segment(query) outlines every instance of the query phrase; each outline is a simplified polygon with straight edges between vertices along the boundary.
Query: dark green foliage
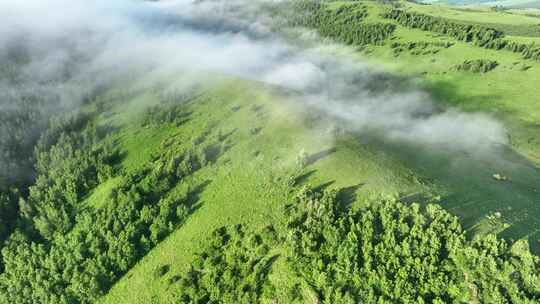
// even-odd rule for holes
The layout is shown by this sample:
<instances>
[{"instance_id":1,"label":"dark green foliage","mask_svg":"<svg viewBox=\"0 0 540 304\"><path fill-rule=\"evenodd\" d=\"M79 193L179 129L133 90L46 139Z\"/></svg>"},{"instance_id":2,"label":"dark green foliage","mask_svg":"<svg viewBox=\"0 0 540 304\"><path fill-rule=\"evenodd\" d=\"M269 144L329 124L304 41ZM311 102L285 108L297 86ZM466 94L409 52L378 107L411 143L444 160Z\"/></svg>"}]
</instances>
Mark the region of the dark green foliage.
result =
<instances>
[{"instance_id":1,"label":"dark green foliage","mask_svg":"<svg viewBox=\"0 0 540 304\"><path fill-rule=\"evenodd\" d=\"M434 54L438 53L441 49L448 48L454 45L450 42L430 42L422 41L414 42L410 41L405 43L395 42L391 43L391 47L393 51L395 56L398 56L400 53L405 51L409 52L413 55L423 55Z\"/></svg>"},{"instance_id":2,"label":"dark green foliage","mask_svg":"<svg viewBox=\"0 0 540 304\"><path fill-rule=\"evenodd\" d=\"M24 42L12 42L0 46L0 191L4 191L8 188L14 186L18 187L26 185L31 182L34 176L33 167L33 149L42 132L46 128L50 116L61 108L59 104L59 96L48 90L44 86L25 74L25 68L31 60L29 50L23 46Z\"/></svg>"},{"instance_id":3,"label":"dark green foliage","mask_svg":"<svg viewBox=\"0 0 540 304\"><path fill-rule=\"evenodd\" d=\"M540 300L540 260L530 253L526 241L511 247L492 236L479 237L471 241L466 240L458 219L436 205L408 205L393 201L374 202L366 207L352 210L342 204L336 191L318 193L304 187L297 196L296 202L286 206L284 214L284 224L275 234L272 227L264 233L255 233L240 226L218 229L180 281L180 303L255 303L263 301L276 301L276 295L288 297L284 302L305 301L307 296L317 303L536 303ZM288 266L298 278L298 282L287 285L288 290L276 290L268 276L271 255L268 247L281 248Z\"/></svg>"},{"instance_id":4,"label":"dark green foliage","mask_svg":"<svg viewBox=\"0 0 540 304\"><path fill-rule=\"evenodd\" d=\"M161 106L155 106L151 107L147 110L143 119L143 126L153 126L162 124L167 123L173 123L178 126L185 122L186 119L189 114L185 112L183 105L171 105L165 109Z\"/></svg>"},{"instance_id":5,"label":"dark green foliage","mask_svg":"<svg viewBox=\"0 0 540 304\"><path fill-rule=\"evenodd\" d=\"M322 303L435 303L468 302L475 298L483 303L532 303L540 300L540 260L529 253L527 245L521 250L510 250L505 243L491 236L479 238L471 243L466 241L457 218L435 205L428 205L425 209L416 204L406 205L391 201L378 202L357 211L345 210L338 205L335 191L321 195L308 190L301 191L297 203L289 208L288 239L294 251L291 264L318 293Z\"/></svg>"},{"instance_id":6,"label":"dark green foliage","mask_svg":"<svg viewBox=\"0 0 540 304\"><path fill-rule=\"evenodd\" d=\"M274 288L268 280L268 274L273 263L277 257L269 252L276 245L277 239L276 233L273 227L268 227L259 233L248 232L240 225L228 228L224 227L216 230L203 251L199 254L189 270L178 283L180 288L180 293L179 297L180 303L195 303L199 304L216 303L258 303L264 298L268 299L274 297Z\"/></svg>"},{"instance_id":7,"label":"dark green foliage","mask_svg":"<svg viewBox=\"0 0 540 304\"><path fill-rule=\"evenodd\" d=\"M458 297L461 289L460 283L460 275L451 271L454 266L449 258L453 251L464 242L457 219L434 206L429 207L425 216L417 206L408 207L395 202L380 202L365 210L355 212L342 210L336 203L336 192L319 195L308 190L301 192L297 203L290 208L291 216L288 223L289 240L294 252L294 259L299 262L291 263L316 291L323 303L375 303L379 301L393 303L417 302L421 299L426 302L441 301Z\"/></svg>"},{"instance_id":8,"label":"dark green foliage","mask_svg":"<svg viewBox=\"0 0 540 304\"><path fill-rule=\"evenodd\" d=\"M506 41L503 45L504 48L513 52L519 53L524 57L522 58L527 59L540 60L540 46L533 43L527 44L520 43L512 41Z\"/></svg>"},{"instance_id":9,"label":"dark green foliage","mask_svg":"<svg viewBox=\"0 0 540 304\"><path fill-rule=\"evenodd\" d=\"M70 194L69 191L74 187L83 188L88 182L91 186L98 181L90 175L103 174L108 174L111 168L106 168L102 150L81 152L89 145L88 141L96 140L99 135L95 127L90 127L83 132L90 119L88 115L71 115L64 119L53 119L49 123L45 123L44 110L40 108L39 99L31 99L15 106L10 110L0 112L0 170L0 227L0 244L4 241L20 219L22 214L26 221L40 221L39 216L35 213L46 208L57 216L48 216L53 222L43 223L42 229L47 229L47 225L71 225L60 215L73 208L63 204ZM74 179L67 177L53 185L49 177L63 171L69 171L67 167L59 168L59 162L66 166L86 172ZM30 187L37 175L39 177L34 186ZM42 132L46 125L50 126L49 131ZM88 162L97 163L98 167L89 164ZM84 189L76 189L82 193ZM48 151L53 144L54 148Z\"/></svg>"},{"instance_id":10,"label":"dark green foliage","mask_svg":"<svg viewBox=\"0 0 540 304\"><path fill-rule=\"evenodd\" d=\"M31 98L26 98L21 100L15 100L5 103L16 103L16 105L6 104L0 103L0 191L5 191L8 184L9 185L25 184L31 181L34 175L33 168L33 149L35 144L40 136L41 130L45 128L47 123L47 119L43 117L43 110L40 106L39 101Z\"/></svg>"},{"instance_id":11,"label":"dark green foliage","mask_svg":"<svg viewBox=\"0 0 540 304\"><path fill-rule=\"evenodd\" d=\"M9 96L4 92L0 92L0 226L0 247L11 231L18 219L18 207L19 197L26 197L26 187L31 184L35 176L34 164L35 160L33 150L42 130L46 128L49 109L34 95L22 96ZM2 87L0 81L0 91L4 91Z\"/></svg>"},{"instance_id":12,"label":"dark green foliage","mask_svg":"<svg viewBox=\"0 0 540 304\"><path fill-rule=\"evenodd\" d=\"M540 37L540 26L531 24L517 24L497 23L493 23L479 22L460 20L453 20L456 22L464 24L479 25L486 27L492 28L504 33L510 36L533 37Z\"/></svg>"},{"instance_id":13,"label":"dark green foliage","mask_svg":"<svg viewBox=\"0 0 540 304\"><path fill-rule=\"evenodd\" d=\"M154 271L154 277L157 278L164 276L170 269L170 265L164 265L157 267Z\"/></svg>"},{"instance_id":14,"label":"dark green foliage","mask_svg":"<svg viewBox=\"0 0 540 304\"><path fill-rule=\"evenodd\" d=\"M302 1L293 1L289 17L291 26L303 26L316 29L322 36L329 37L341 42L349 45L362 46L368 44L382 44L386 39L390 37L395 29L395 25L386 23L364 23L363 20L367 14L366 8L361 3L350 3L342 6L335 10L328 10L323 3L315 1L304 0Z\"/></svg>"},{"instance_id":15,"label":"dark green foliage","mask_svg":"<svg viewBox=\"0 0 540 304\"><path fill-rule=\"evenodd\" d=\"M441 18L431 16L414 12L409 12L399 9L391 9L383 15L383 17L395 20L402 25L414 28L418 28L426 31L430 31L448 35L461 41L470 42L478 46L483 47L497 39L503 37L503 33L492 28L489 28L478 25L464 24L451 21Z\"/></svg>"},{"instance_id":16,"label":"dark green foliage","mask_svg":"<svg viewBox=\"0 0 540 304\"><path fill-rule=\"evenodd\" d=\"M20 196L17 190L9 190L4 192L0 192L0 242L4 243L3 242L9 235L14 227L16 223L18 212L18 201ZM0 271L2 270L0 266Z\"/></svg>"},{"instance_id":17,"label":"dark green foliage","mask_svg":"<svg viewBox=\"0 0 540 304\"><path fill-rule=\"evenodd\" d=\"M496 61L482 59L478 59L476 60L467 60L463 62L463 63L456 66L456 70L461 71L467 71L475 73L486 73L492 70L498 66L498 62Z\"/></svg>"},{"instance_id":18,"label":"dark green foliage","mask_svg":"<svg viewBox=\"0 0 540 304\"><path fill-rule=\"evenodd\" d=\"M528 243L524 241L517 243L511 248L503 241L498 240L493 234L489 236L475 239L464 248L458 251L454 259L460 270L464 271L465 279L472 294L482 303L540 303L540 262L538 257L530 253Z\"/></svg>"},{"instance_id":19,"label":"dark green foliage","mask_svg":"<svg viewBox=\"0 0 540 304\"><path fill-rule=\"evenodd\" d=\"M176 187L188 176L217 158L223 146L215 141L223 136L204 136L186 150L174 137L167 141L166 146L145 166L133 172L122 173L114 167L119 156L112 143L90 120L73 118L56 121L40 140L36 150L38 176L34 185L30 187L28 199L20 201L24 221L6 242L6 246L2 251L4 270L0 277L0 303L92 303L105 293L116 281L161 240L180 225L189 214L197 194L201 190L200 185ZM111 177L118 179L115 187L100 208L86 205L84 201L94 188ZM10 197L0 196L1 202Z\"/></svg>"},{"instance_id":20,"label":"dark green foliage","mask_svg":"<svg viewBox=\"0 0 540 304\"><path fill-rule=\"evenodd\" d=\"M20 220L19 207L19 200L28 197L28 187L33 184L37 174L35 165L36 160L35 147L42 134L52 122L51 118L59 114L68 112L82 103L91 100L99 93L99 89L89 85L74 93L73 87L74 83L69 83L78 67L86 64L81 56L77 56L72 48L59 42L56 46L66 52L63 60L52 63L45 59L51 56L50 50L37 46L43 42L39 39L18 39L19 35L13 35L0 46L0 195L2 203L0 209L0 222L3 228L0 234L0 249L4 240L15 225ZM43 68L44 63L51 64L54 68Z\"/></svg>"},{"instance_id":21,"label":"dark green foliage","mask_svg":"<svg viewBox=\"0 0 540 304\"><path fill-rule=\"evenodd\" d=\"M400 9L391 9L384 14L383 17L395 20L401 25L409 27L438 33L450 36L458 40L471 43L477 46L486 48L499 50L504 49L519 53L526 59L540 60L540 46L533 43L529 44L525 44L503 39L503 32L493 28L478 24L454 21L442 18L436 17L414 12L410 12Z\"/></svg>"},{"instance_id":22,"label":"dark green foliage","mask_svg":"<svg viewBox=\"0 0 540 304\"><path fill-rule=\"evenodd\" d=\"M94 124L90 123L80 132L61 132L58 136L57 141L45 150L40 149L48 145L42 141L36 151L37 158L36 169L38 174L35 184L29 188L29 195L26 201L23 216L34 223L34 227L44 239L51 239L55 233L64 234L72 228L77 214L80 208L79 203L88 192L114 174L110 162L117 155L110 145L97 145L100 135Z\"/></svg>"},{"instance_id":23,"label":"dark green foliage","mask_svg":"<svg viewBox=\"0 0 540 304\"><path fill-rule=\"evenodd\" d=\"M12 238L3 252L5 271L0 278L0 290L5 302L10 299L20 303L91 303L104 293L112 284L159 241L176 228L189 213L188 193L175 191L171 191L179 180L162 166L153 164L138 172L124 177L103 208L80 211L76 217L69 218L65 212L61 214L72 221L72 229L62 234L58 233L48 242L35 242L21 236Z\"/></svg>"}]
</instances>

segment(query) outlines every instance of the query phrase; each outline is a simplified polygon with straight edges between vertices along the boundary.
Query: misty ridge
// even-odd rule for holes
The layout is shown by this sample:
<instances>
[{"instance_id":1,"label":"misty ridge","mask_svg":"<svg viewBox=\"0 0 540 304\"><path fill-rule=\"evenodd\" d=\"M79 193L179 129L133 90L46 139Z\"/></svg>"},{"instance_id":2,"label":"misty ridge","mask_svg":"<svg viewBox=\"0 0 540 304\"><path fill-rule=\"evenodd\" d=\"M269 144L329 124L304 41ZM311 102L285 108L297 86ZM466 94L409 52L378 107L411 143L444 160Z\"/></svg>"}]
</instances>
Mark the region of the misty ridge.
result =
<instances>
[{"instance_id":1,"label":"misty ridge","mask_svg":"<svg viewBox=\"0 0 540 304\"><path fill-rule=\"evenodd\" d=\"M136 82L148 85L162 73L185 75L191 72L214 72L277 86L296 92L294 99L309 109L319 111L331 117L352 131L373 133L386 140L454 149L470 152L490 151L492 146L507 144L506 132L501 124L484 114L463 113L452 109L443 110L435 106L428 93L417 88L413 81L390 76L364 63L322 55L314 49L290 42L273 31L271 25L278 18L267 13L278 1L192 1L188 0L155 2L105 1L29 0L0 4L0 17L4 23L0 30L0 58L2 75L0 79L0 107L2 118L0 125L0 139L3 147L19 138L35 141L51 115L75 109L86 101L91 100L115 83ZM26 119L33 121L26 134L11 134L9 119L20 112L22 108L34 108L35 117ZM209 79L192 78L193 83L207 84ZM9 166L0 160L0 166Z\"/></svg>"}]
</instances>

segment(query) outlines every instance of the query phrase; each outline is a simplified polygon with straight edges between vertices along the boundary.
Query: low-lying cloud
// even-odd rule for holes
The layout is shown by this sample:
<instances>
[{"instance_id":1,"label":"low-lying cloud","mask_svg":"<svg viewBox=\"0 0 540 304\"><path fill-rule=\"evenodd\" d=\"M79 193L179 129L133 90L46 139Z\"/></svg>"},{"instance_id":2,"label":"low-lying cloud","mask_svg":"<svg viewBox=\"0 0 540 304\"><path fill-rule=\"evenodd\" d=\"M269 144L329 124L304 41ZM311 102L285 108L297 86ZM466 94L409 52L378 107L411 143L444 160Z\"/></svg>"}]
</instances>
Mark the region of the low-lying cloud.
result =
<instances>
[{"instance_id":1,"label":"low-lying cloud","mask_svg":"<svg viewBox=\"0 0 540 304\"><path fill-rule=\"evenodd\" d=\"M356 132L373 132L385 139L425 145L434 145L470 151L487 149L494 144L506 144L505 129L487 115L466 113L453 109L442 110L435 106L429 95L413 85L393 85L394 81L365 64L342 58L333 58L291 43L269 29L269 17L259 10L273 1L193 1L189 0L152 2L125 1L41 0L21 1L4 1L0 3L0 60L5 61L24 55L17 67L20 72L15 79L0 76L0 109L11 107L20 100L16 97L32 91L49 97L51 103L76 106L96 87L107 84L116 78L128 76L143 79L155 71L213 71L251 80L264 82L295 91L298 102L327 114Z\"/></svg>"}]
</instances>

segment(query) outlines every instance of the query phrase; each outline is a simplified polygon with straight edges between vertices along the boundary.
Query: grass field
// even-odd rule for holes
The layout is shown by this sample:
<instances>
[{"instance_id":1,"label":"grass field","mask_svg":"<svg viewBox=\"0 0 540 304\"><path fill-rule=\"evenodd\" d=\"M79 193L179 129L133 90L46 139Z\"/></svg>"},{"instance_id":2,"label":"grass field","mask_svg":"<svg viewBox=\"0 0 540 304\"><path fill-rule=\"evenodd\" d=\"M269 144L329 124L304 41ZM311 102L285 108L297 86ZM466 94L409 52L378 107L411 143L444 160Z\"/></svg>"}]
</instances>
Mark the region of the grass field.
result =
<instances>
[{"instance_id":1,"label":"grass field","mask_svg":"<svg viewBox=\"0 0 540 304\"><path fill-rule=\"evenodd\" d=\"M381 66L388 71L417 78L438 103L470 112L488 112L506 124L514 150L503 148L492 158L479 159L465 155L448 155L446 151L424 151L411 146L399 146L351 134L345 134L336 138L327 133L330 126L323 123L310 124L303 110L293 100L264 85L235 79L221 79L218 86L208 88L195 101L188 104L188 121L178 127L173 125L157 128L140 126L140 116L146 106L156 103L158 98L150 91L133 93L131 106L114 109L103 115L103 120L119 121L120 132L116 139L124 154L122 165L125 170L132 170L148 161L152 153L171 137L185 141L187 146L195 138L206 132L228 134L234 144L213 165L203 168L192 177L191 185L204 185L197 197L197 208L184 225L166 238L121 279L100 303L173 303L175 294L167 280L184 270L212 230L226 224L242 223L254 227L262 227L269 223L279 221L277 209L292 198L290 188L282 177L289 175L297 168L297 157L305 152L310 160L299 182L319 187L352 189L358 204L367 203L381 196L401 197L409 201L440 194L440 204L460 217L465 226L474 233L499 232L508 239L528 238L533 248L539 249L540 175L537 165L540 161L540 96L537 88L540 81L540 62L522 59L520 55L506 51L487 50L437 34L398 25L393 38L382 46L372 46L353 52L348 49L332 49L328 51L340 56L345 53L357 59ZM482 10L469 10L403 3L411 10L455 20L522 27L537 26L539 18ZM396 55L390 42L453 42L452 46L425 55L405 51ZM485 74L458 71L453 67L469 59L491 59L500 63L495 69ZM295 278L277 261L270 276L278 284L291 285ZM393 22L379 17L385 6L376 2L365 2L370 12L365 22ZM100 198L113 188L115 181L111 180L96 189L88 199L88 204L99 207ZM152 275L157 267L170 265L170 271L163 277L158 278ZM505 183L492 179L494 172L510 176L511 181ZM514 40L530 41L536 39L529 36L510 36ZM336 9L345 2L334 2L329 5ZM121 94L111 93L110 98L120 98Z\"/></svg>"}]
</instances>

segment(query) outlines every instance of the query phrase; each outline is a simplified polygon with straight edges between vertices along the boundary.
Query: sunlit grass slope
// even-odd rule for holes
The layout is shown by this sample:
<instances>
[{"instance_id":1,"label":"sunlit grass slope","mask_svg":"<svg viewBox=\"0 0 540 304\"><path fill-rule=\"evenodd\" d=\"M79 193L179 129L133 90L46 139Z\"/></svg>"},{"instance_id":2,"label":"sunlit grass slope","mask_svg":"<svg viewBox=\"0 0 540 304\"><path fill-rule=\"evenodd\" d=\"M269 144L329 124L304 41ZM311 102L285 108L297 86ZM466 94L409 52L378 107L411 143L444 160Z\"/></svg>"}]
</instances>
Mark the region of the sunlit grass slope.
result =
<instances>
[{"instance_id":1,"label":"sunlit grass slope","mask_svg":"<svg viewBox=\"0 0 540 304\"><path fill-rule=\"evenodd\" d=\"M202 169L195 174L193 184L205 184L197 199L198 208L188 219L185 224L157 246L120 281L101 302L106 303L128 303L173 302L175 294L169 287L168 279L184 270L212 230L221 226L239 223L260 228L279 220L276 215L281 207L290 200L292 194L286 178L297 166L297 157L305 153L310 161L299 182L325 188L353 187L360 202L383 196L394 196L429 191L429 187L390 155L359 144L355 140L336 138L328 132L329 126L322 123L308 123L302 109L294 105L294 101L272 94L273 89L239 81L228 81L216 88L210 89L187 105L190 115L186 122L179 127L143 128L137 120L119 126L121 130L118 140L125 154L123 166L127 169L144 164L153 150L160 149L162 143L171 137L180 138L189 145L194 138L206 132L221 132L232 138L233 145L212 165ZM288 284L292 279L286 269L281 269L277 261L272 277L280 284ZM156 268L169 264L170 270L166 276L158 278L153 275ZM123 112L131 107L123 106L112 110L114 120L130 113ZM109 186L104 184L88 199L96 201ZM144 103L151 104L155 102L150 94L143 94ZM135 103L142 100L135 96Z\"/></svg>"}]
</instances>

